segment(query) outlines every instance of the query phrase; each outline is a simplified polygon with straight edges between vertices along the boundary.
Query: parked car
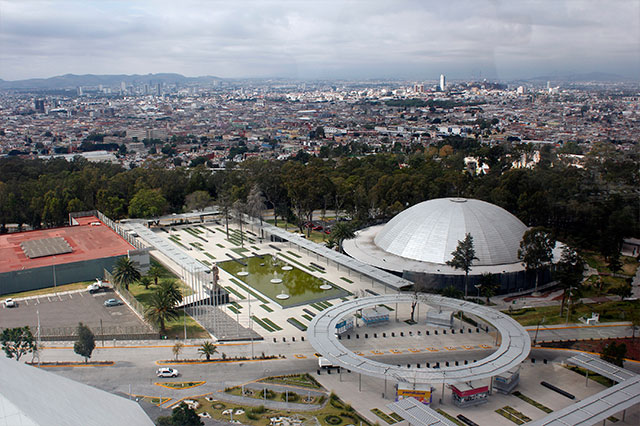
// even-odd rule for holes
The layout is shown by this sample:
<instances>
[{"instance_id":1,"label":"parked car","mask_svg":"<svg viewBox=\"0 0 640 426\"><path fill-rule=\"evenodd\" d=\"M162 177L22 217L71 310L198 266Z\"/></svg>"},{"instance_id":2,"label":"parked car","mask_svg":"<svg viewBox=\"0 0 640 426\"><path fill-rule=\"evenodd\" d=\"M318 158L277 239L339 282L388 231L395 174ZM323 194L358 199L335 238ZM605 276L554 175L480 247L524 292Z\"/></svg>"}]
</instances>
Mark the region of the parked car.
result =
<instances>
[{"instance_id":1,"label":"parked car","mask_svg":"<svg viewBox=\"0 0 640 426\"><path fill-rule=\"evenodd\" d=\"M6 298L4 302L6 308L10 308L17 307L17 303L11 298Z\"/></svg>"},{"instance_id":2,"label":"parked car","mask_svg":"<svg viewBox=\"0 0 640 426\"><path fill-rule=\"evenodd\" d=\"M312 229L315 231L320 231L324 228L322 226L318 225L316 227L315 225Z\"/></svg>"},{"instance_id":3,"label":"parked car","mask_svg":"<svg viewBox=\"0 0 640 426\"><path fill-rule=\"evenodd\" d=\"M120 300L116 299L109 299L104 302L104 306L109 307L122 305L124 303Z\"/></svg>"},{"instance_id":4,"label":"parked car","mask_svg":"<svg viewBox=\"0 0 640 426\"><path fill-rule=\"evenodd\" d=\"M156 371L157 377L166 378L176 377L180 374L179 373L177 369L165 367L161 367Z\"/></svg>"}]
</instances>

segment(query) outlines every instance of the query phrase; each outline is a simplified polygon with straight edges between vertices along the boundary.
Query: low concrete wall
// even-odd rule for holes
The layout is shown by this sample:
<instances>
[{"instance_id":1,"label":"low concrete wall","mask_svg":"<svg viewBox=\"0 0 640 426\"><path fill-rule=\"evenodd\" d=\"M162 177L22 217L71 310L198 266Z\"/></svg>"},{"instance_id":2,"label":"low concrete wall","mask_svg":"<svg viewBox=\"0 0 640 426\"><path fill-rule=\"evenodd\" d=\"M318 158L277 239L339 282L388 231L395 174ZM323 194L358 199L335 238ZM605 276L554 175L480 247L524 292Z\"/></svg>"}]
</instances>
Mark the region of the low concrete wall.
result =
<instances>
[{"instance_id":1,"label":"low concrete wall","mask_svg":"<svg viewBox=\"0 0 640 426\"><path fill-rule=\"evenodd\" d=\"M111 270L117 259L124 256L116 256L112 257L70 263L8 272L0 274L0 295L40 289L50 287L54 285L62 285L82 281L92 281L103 276L104 269Z\"/></svg>"}]
</instances>

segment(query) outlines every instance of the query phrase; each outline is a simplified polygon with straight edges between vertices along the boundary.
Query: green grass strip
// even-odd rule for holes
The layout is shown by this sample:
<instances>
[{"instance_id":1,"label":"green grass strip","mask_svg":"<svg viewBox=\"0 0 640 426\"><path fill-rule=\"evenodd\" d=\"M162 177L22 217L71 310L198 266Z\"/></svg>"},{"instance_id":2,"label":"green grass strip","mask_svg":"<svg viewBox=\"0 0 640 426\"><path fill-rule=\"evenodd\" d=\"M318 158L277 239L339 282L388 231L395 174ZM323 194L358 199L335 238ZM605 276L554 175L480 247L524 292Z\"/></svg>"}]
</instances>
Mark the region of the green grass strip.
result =
<instances>
[{"instance_id":1,"label":"green grass strip","mask_svg":"<svg viewBox=\"0 0 640 426\"><path fill-rule=\"evenodd\" d=\"M339 278L346 282L352 284L353 284L353 281L345 277L341 277Z\"/></svg>"},{"instance_id":2,"label":"green grass strip","mask_svg":"<svg viewBox=\"0 0 640 426\"><path fill-rule=\"evenodd\" d=\"M246 296L240 293L232 287L228 286L225 287L225 289L236 296L237 297L242 300L246 300Z\"/></svg>"},{"instance_id":3,"label":"green grass strip","mask_svg":"<svg viewBox=\"0 0 640 426\"><path fill-rule=\"evenodd\" d=\"M318 311L322 311L326 308L316 303L311 303L310 306L311 306Z\"/></svg>"},{"instance_id":4,"label":"green grass strip","mask_svg":"<svg viewBox=\"0 0 640 426\"><path fill-rule=\"evenodd\" d=\"M202 251L203 251L203 249L194 243L189 243L189 244L197 249L197 250Z\"/></svg>"},{"instance_id":5,"label":"green grass strip","mask_svg":"<svg viewBox=\"0 0 640 426\"><path fill-rule=\"evenodd\" d=\"M242 308L242 306L237 303L238 302L233 301L229 304L233 305L236 309L241 310Z\"/></svg>"},{"instance_id":6,"label":"green grass strip","mask_svg":"<svg viewBox=\"0 0 640 426\"><path fill-rule=\"evenodd\" d=\"M216 257L207 252L204 252L204 255L208 257L213 260L217 259L216 258Z\"/></svg>"},{"instance_id":7,"label":"green grass strip","mask_svg":"<svg viewBox=\"0 0 640 426\"><path fill-rule=\"evenodd\" d=\"M495 410L495 412L509 420L518 425L521 425L525 423L524 421L512 414L508 412L503 408L500 408Z\"/></svg>"},{"instance_id":8,"label":"green grass strip","mask_svg":"<svg viewBox=\"0 0 640 426\"><path fill-rule=\"evenodd\" d=\"M251 248L256 251L258 251L261 249L259 248L254 245L252 245Z\"/></svg>"},{"instance_id":9,"label":"green grass strip","mask_svg":"<svg viewBox=\"0 0 640 426\"><path fill-rule=\"evenodd\" d=\"M263 318L262 320L274 329L281 332L282 328L276 324L271 320L268 318Z\"/></svg>"},{"instance_id":10,"label":"green grass strip","mask_svg":"<svg viewBox=\"0 0 640 426\"><path fill-rule=\"evenodd\" d=\"M237 247L239 248L233 248L230 250L237 254L241 256L243 256L243 252L244 253L249 251L249 249L241 247Z\"/></svg>"},{"instance_id":11,"label":"green grass strip","mask_svg":"<svg viewBox=\"0 0 640 426\"><path fill-rule=\"evenodd\" d=\"M302 331L306 331L307 330L307 326L302 323L298 320L295 318L291 317L287 319L287 321Z\"/></svg>"},{"instance_id":12,"label":"green grass strip","mask_svg":"<svg viewBox=\"0 0 640 426\"><path fill-rule=\"evenodd\" d=\"M398 422L392 418L388 415L377 408L376 408L369 410L373 413L388 424L394 424Z\"/></svg>"},{"instance_id":13,"label":"green grass strip","mask_svg":"<svg viewBox=\"0 0 640 426\"><path fill-rule=\"evenodd\" d=\"M225 248L225 246L219 243L216 243L216 247L217 246L220 248Z\"/></svg>"},{"instance_id":14,"label":"green grass strip","mask_svg":"<svg viewBox=\"0 0 640 426\"><path fill-rule=\"evenodd\" d=\"M261 304L260 307L267 311L267 312L272 313L273 311L274 310L267 305L263 304Z\"/></svg>"},{"instance_id":15,"label":"green grass strip","mask_svg":"<svg viewBox=\"0 0 640 426\"><path fill-rule=\"evenodd\" d=\"M254 316L251 316L251 319L259 325L266 330L270 332L274 332L275 330L265 323L260 319Z\"/></svg>"},{"instance_id":16,"label":"green grass strip","mask_svg":"<svg viewBox=\"0 0 640 426\"><path fill-rule=\"evenodd\" d=\"M398 422L404 421L404 418L403 418L398 414L394 412L392 412L388 415Z\"/></svg>"},{"instance_id":17,"label":"green grass strip","mask_svg":"<svg viewBox=\"0 0 640 426\"><path fill-rule=\"evenodd\" d=\"M551 413L554 411L553 410L546 406L524 395L518 391L516 391L512 393L512 395L517 397L531 405L537 408L546 413Z\"/></svg>"},{"instance_id":18,"label":"green grass strip","mask_svg":"<svg viewBox=\"0 0 640 426\"><path fill-rule=\"evenodd\" d=\"M245 291L252 295L258 300L263 303L267 304L269 302L263 298L263 297L259 295L254 291L250 288L246 286L242 283L236 279L232 278L229 280L238 286Z\"/></svg>"},{"instance_id":19,"label":"green grass strip","mask_svg":"<svg viewBox=\"0 0 640 426\"><path fill-rule=\"evenodd\" d=\"M206 260L201 260L201 262L208 266L212 266L212 263Z\"/></svg>"},{"instance_id":20,"label":"green grass strip","mask_svg":"<svg viewBox=\"0 0 640 426\"><path fill-rule=\"evenodd\" d=\"M302 317L309 321L313 320L312 319L312 317L310 315L306 314L302 314Z\"/></svg>"},{"instance_id":21,"label":"green grass strip","mask_svg":"<svg viewBox=\"0 0 640 426\"><path fill-rule=\"evenodd\" d=\"M466 425L453 416L449 414L443 410L439 408L435 410L437 411L437 412L446 418L450 421L457 425L462 426L466 426Z\"/></svg>"},{"instance_id":22,"label":"green grass strip","mask_svg":"<svg viewBox=\"0 0 640 426\"><path fill-rule=\"evenodd\" d=\"M288 253L295 257L299 259L303 257L301 256L296 253L289 250L287 250L287 254Z\"/></svg>"},{"instance_id":23,"label":"green grass strip","mask_svg":"<svg viewBox=\"0 0 640 426\"><path fill-rule=\"evenodd\" d=\"M233 313L238 314L240 313L238 309L237 310L234 306L228 305L227 304L227 308L233 312Z\"/></svg>"}]
</instances>

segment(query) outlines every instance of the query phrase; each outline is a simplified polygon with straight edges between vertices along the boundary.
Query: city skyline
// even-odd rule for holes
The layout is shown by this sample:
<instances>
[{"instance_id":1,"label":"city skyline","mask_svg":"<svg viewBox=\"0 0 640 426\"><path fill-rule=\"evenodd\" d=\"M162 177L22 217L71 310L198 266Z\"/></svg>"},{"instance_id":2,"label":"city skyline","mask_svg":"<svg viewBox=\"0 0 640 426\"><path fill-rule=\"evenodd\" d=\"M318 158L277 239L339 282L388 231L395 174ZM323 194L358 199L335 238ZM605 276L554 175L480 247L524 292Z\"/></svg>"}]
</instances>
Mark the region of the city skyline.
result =
<instances>
[{"instance_id":1,"label":"city skyline","mask_svg":"<svg viewBox=\"0 0 640 426\"><path fill-rule=\"evenodd\" d=\"M640 73L640 2L618 1L607 2L606 8L594 1L520 2L516 5L498 2L457 2L450 4L411 1L395 2L238 2L234 3L186 1L177 5L171 2L80 2L69 0L62 2L27 1L21 2L2 1L0 23L0 78L8 81L68 74L143 74L163 72L179 73L188 76L214 76L225 78L363 79L373 78L434 79L444 73L448 79L483 78L504 80L584 73L608 73L632 78Z\"/></svg>"}]
</instances>

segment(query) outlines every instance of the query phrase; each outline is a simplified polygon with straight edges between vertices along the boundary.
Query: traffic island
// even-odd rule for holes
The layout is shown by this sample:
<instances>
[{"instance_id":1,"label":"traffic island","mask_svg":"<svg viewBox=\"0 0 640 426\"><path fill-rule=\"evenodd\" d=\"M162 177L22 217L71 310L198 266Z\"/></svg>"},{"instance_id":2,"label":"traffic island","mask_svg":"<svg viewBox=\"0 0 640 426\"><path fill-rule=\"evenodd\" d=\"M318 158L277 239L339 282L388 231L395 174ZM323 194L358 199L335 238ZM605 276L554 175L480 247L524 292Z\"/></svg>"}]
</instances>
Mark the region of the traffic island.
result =
<instances>
[{"instance_id":1,"label":"traffic island","mask_svg":"<svg viewBox=\"0 0 640 426\"><path fill-rule=\"evenodd\" d=\"M67 362L61 361L54 362L26 362L26 364L38 367L44 368L67 367L107 367L115 365L115 361L92 361L88 362L76 361Z\"/></svg>"}]
</instances>

